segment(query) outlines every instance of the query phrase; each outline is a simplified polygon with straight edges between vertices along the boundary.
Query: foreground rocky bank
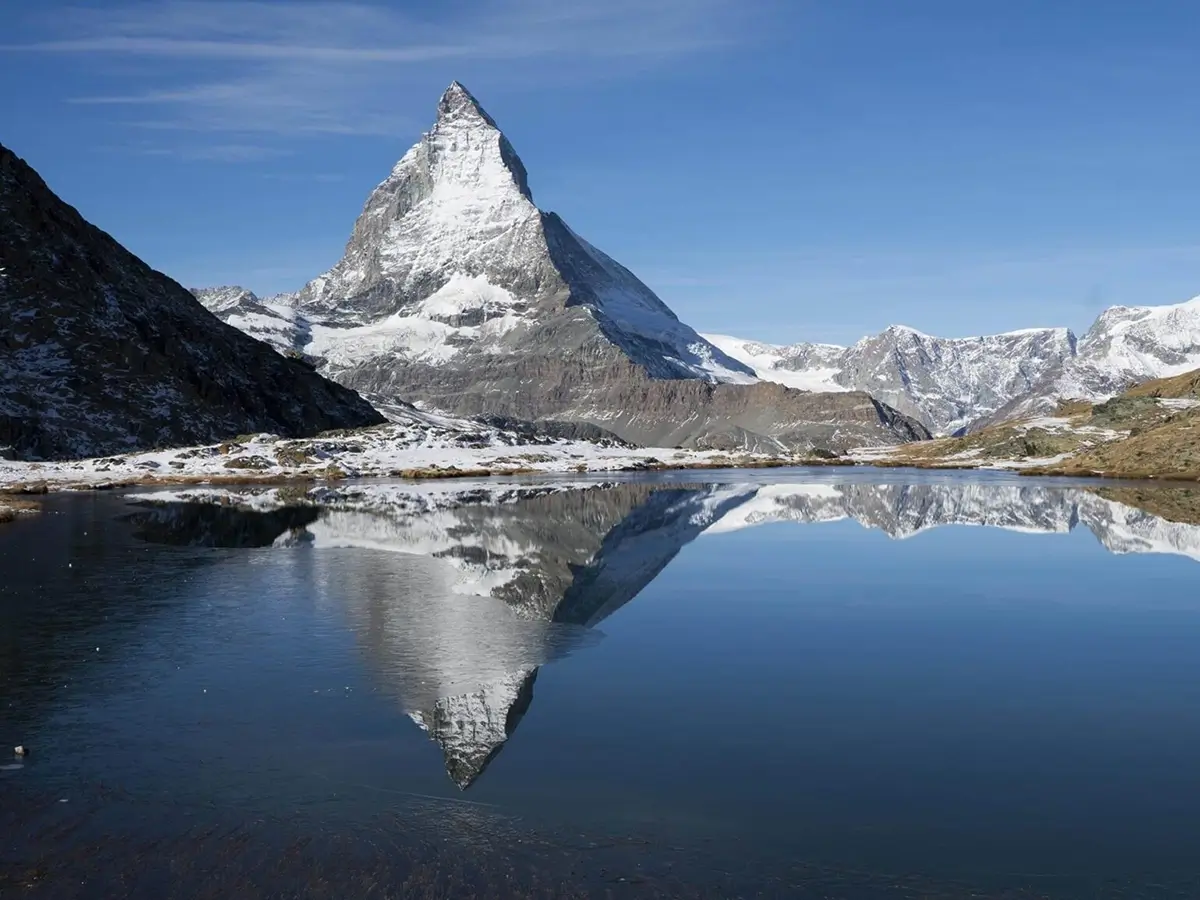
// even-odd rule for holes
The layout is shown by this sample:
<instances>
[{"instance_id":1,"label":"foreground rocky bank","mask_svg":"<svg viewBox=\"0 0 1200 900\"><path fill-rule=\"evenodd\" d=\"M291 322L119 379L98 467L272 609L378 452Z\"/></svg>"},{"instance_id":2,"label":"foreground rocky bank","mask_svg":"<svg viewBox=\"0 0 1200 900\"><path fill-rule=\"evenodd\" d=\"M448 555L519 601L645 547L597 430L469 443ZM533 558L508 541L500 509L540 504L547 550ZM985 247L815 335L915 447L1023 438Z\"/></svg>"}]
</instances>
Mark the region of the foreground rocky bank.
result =
<instances>
[{"instance_id":1,"label":"foreground rocky bank","mask_svg":"<svg viewBox=\"0 0 1200 900\"><path fill-rule=\"evenodd\" d=\"M915 466L925 468L1003 468L1020 470L1025 474L1200 481L1200 370L1144 382L1109 400L1095 404L1082 401L1060 403L1051 414L1030 416L990 426L964 436L856 454L858 460L880 465Z\"/></svg>"}]
</instances>

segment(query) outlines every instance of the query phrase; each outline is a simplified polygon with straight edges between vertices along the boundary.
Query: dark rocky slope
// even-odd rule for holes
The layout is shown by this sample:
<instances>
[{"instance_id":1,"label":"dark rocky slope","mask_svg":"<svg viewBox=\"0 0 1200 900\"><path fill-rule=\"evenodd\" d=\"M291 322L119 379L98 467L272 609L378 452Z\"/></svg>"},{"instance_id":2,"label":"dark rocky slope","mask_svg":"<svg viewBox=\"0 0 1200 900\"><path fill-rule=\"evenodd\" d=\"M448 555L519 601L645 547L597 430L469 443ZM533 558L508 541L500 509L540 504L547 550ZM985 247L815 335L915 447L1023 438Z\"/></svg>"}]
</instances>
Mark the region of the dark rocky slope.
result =
<instances>
[{"instance_id":1,"label":"dark rocky slope","mask_svg":"<svg viewBox=\"0 0 1200 900\"><path fill-rule=\"evenodd\" d=\"M287 359L211 315L181 286L144 263L58 198L25 162L0 145L0 446L21 459L57 459L110 454L159 446L208 442L255 430L298 436L333 428L365 426L381 422L382 417L353 391L329 382L303 363Z\"/></svg>"}]
</instances>

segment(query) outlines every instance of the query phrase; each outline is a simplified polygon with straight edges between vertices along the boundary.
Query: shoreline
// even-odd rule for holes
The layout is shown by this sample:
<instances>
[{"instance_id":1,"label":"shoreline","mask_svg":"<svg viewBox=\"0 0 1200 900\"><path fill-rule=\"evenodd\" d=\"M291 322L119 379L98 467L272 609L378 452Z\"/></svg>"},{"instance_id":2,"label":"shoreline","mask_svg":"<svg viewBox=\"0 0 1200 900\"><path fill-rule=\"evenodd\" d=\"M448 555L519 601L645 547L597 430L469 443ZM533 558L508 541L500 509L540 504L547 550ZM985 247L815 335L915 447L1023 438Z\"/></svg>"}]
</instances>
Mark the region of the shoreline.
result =
<instances>
[{"instance_id":1,"label":"shoreline","mask_svg":"<svg viewBox=\"0 0 1200 900\"><path fill-rule=\"evenodd\" d=\"M835 458L787 458L771 457L734 459L721 457L673 462L637 460L629 464L565 470L533 467L490 467L424 466L369 473L335 472L319 469L249 474L196 473L192 474L143 474L97 479L79 479L70 472L44 472L47 467L75 465L82 461L24 463L38 468L20 480L0 481L0 525L40 511L40 503L32 498L60 492L102 492L151 487L280 487L338 483L346 481L404 481L416 484L461 480L532 476L591 475L702 471L724 471L808 468L901 469L936 471L1003 473L1029 478L1068 478L1095 481L1124 481L1184 485L1200 483L1200 475L1181 473L1141 473L1076 470L1055 466L972 465L967 463L923 463L910 460Z\"/></svg>"}]
</instances>

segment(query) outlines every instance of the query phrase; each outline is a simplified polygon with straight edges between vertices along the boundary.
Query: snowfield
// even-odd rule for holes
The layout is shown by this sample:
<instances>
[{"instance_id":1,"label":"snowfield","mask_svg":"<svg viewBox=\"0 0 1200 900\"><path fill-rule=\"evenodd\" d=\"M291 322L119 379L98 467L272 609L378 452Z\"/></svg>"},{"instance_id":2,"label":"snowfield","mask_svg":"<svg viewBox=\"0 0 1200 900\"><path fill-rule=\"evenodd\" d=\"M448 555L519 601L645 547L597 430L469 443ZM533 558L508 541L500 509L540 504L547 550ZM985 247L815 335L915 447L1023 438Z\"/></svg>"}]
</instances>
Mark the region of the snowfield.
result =
<instances>
[{"instance_id":1,"label":"snowfield","mask_svg":"<svg viewBox=\"0 0 1200 900\"><path fill-rule=\"evenodd\" d=\"M1178 304L1148 307L1112 307L1101 314L1081 339L1064 328L1036 328L968 338L937 338L905 326L892 326L849 347L827 344L799 343L785 346L745 340L727 335L706 334L707 341L752 369L761 378L804 390L821 391L860 389L925 423L937 435L951 435L965 428L1048 412L1062 399L1105 400L1142 381L1173 376L1200 368L1200 301L1199 297Z\"/></svg>"},{"instance_id":2,"label":"snowfield","mask_svg":"<svg viewBox=\"0 0 1200 900\"><path fill-rule=\"evenodd\" d=\"M85 488L137 483L261 483L279 479L406 478L454 478L469 475L602 472L769 464L778 465L786 459L764 454L741 454L734 458L721 451L693 451L664 448L635 448L616 441L579 441L549 438L532 438L516 432L402 407L385 409L393 421L386 425L301 439L287 439L271 434L248 435L217 444L159 450L63 462L35 462L0 460L0 488L26 484ZM798 457L785 460L798 465L807 461Z\"/></svg>"}]
</instances>

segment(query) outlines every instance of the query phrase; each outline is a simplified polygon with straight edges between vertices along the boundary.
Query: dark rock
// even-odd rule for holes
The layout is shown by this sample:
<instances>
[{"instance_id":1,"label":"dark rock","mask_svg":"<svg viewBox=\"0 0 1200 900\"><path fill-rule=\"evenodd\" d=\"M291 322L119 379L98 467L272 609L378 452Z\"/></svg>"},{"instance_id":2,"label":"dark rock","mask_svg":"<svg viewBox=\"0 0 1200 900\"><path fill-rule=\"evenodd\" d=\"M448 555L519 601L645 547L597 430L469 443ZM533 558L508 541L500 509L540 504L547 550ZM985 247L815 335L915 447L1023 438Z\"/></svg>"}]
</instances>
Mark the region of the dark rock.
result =
<instances>
[{"instance_id":1,"label":"dark rock","mask_svg":"<svg viewBox=\"0 0 1200 900\"><path fill-rule=\"evenodd\" d=\"M10 445L21 459L56 459L102 455L161 446L211 442L236 433L267 431L299 436L334 427L365 426L383 421L380 415L352 391L328 382L300 362L288 360L209 314L186 289L152 269L58 198L26 163L0 145L0 379L0 445Z\"/></svg>"}]
</instances>

